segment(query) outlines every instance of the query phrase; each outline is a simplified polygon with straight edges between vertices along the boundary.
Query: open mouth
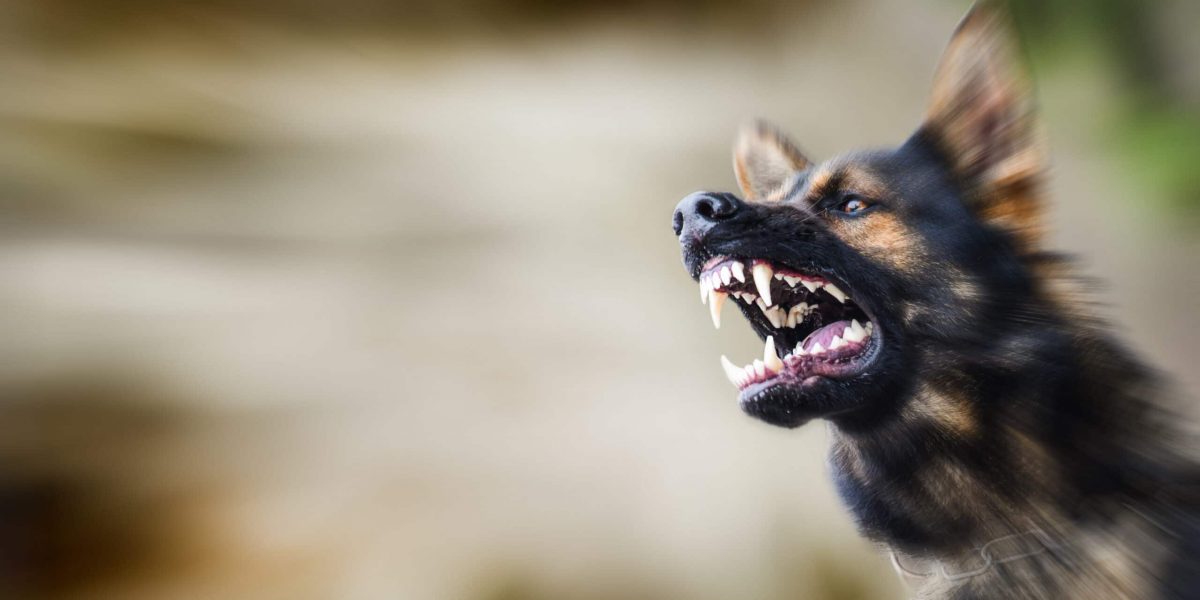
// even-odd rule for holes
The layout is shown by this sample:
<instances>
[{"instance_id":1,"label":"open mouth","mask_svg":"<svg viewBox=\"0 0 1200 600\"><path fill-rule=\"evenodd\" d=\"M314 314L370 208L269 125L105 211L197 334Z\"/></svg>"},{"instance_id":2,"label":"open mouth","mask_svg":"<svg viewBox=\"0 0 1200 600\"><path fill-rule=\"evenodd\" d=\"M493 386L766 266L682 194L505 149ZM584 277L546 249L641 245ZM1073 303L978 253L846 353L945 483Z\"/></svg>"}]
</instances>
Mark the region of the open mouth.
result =
<instances>
[{"instance_id":1,"label":"open mouth","mask_svg":"<svg viewBox=\"0 0 1200 600\"><path fill-rule=\"evenodd\" d=\"M805 273L761 258L747 259L715 257L704 265L699 276L701 299L709 305L714 325L720 327L722 309L729 297L733 298L757 332L765 338L764 356L743 367L736 366L723 355L721 361L727 376L745 400L779 384L815 385L821 378L844 379L860 374L873 360L879 347L879 332L867 312L849 296L844 287L826 277Z\"/></svg>"}]
</instances>

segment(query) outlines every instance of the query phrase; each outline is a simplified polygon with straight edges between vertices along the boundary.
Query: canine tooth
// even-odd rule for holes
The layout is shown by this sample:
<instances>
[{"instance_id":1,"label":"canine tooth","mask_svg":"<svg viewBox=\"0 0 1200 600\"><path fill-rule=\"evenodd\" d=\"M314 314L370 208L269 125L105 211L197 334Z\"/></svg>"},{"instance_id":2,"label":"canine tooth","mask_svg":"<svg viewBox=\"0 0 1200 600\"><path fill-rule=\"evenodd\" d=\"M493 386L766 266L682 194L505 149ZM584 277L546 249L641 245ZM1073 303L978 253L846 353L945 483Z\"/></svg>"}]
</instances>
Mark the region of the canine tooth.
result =
<instances>
[{"instance_id":1,"label":"canine tooth","mask_svg":"<svg viewBox=\"0 0 1200 600\"><path fill-rule=\"evenodd\" d=\"M742 382L744 381L744 375L742 370L731 363L726 356L722 355L720 360L724 371L727 377L735 386L740 387Z\"/></svg>"},{"instance_id":2,"label":"canine tooth","mask_svg":"<svg viewBox=\"0 0 1200 600\"><path fill-rule=\"evenodd\" d=\"M820 354L825 352L825 348L817 341L809 350L809 354Z\"/></svg>"},{"instance_id":3,"label":"canine tooth","mask_svg":"<svg viewBox=\"0 0 1200 600\"><path fill-rule=\"evenodd\" d=\"M834 296L839 302L843 303L847 300L847 295L835 285L831 283L827 283L825 286L825 291Z\"/></svg>"},{"instance_id":4,"label":"canine tooth","mask_svg":"<svg viewBox=\"0 0 1200 600\"><path fill-rule=\"evenodd\" d=\"M783 278L789 286L794 288L800 282L800 278L798 277L789 276L785 275Z\"/></svg>"},{"instance_id":5,"label":"canine tooth","mask_svg":"<svg viewBox=\"0 0 1200 600\"><path fill-rule=\"evenodd\" d=\"M724 303L727 298L728 294L724 292L714 290L710 292L710 298L709 305L711 318L715 328L719 329L721 324L721 311Z\"/></svg>"},{"instance_id":6,"label":"canine tooth","mask_svg":"<svg viewBox=\"0 0 1200 600\"><path fill-rule=\"evenodd\" d=\"M765 368L765 364L760 359L755 359L752 364L755 372L759 377L765 376L766 371Z\"/></svg>"},{"instance_id":7,"label":"canine tooth","mask_svg":"<svg viewBox=\"0 0 1200 600\"><path fill-rule=\"evenodd\" d=\"M723 266L721 269L719 274L723 284L728 285L732 279L732 275L731 270L729 266Z\"/></svg>"},{"instance_id":8,"label":"canine tooth","mask_svg":"<svg viewBox=\"0 0 1200 600\"><path fill-rule=\"evenodd\" d=\"M753 264L752 271L752 275L758 292L762 299L768 306L772 304L771 292L770 287L773 271L772 267L765 263L759 263Z\"/></svg>"},{"instance_id":9,"label":"canine tooth","mask_svg":"<svg viewBox=\"0 0 1200 600\"><path fill-rule=\"evenodd\" d=\"M707 278L701 277L699 284L702 304L706 304L708 299L709 294L711 290L711 286L709 284Z\"/></svg>"},{"instance_id":10,"label":"canine tooth","mask_svg":"<svg viewBox=\"0 0 1200 600\"><path fill-rule=\"evenodd\" d=\"M802 278L801 283L810 293L815 291L820 288L822 284L816 281L804 280Z\"/></svg>"},{"instance_id":11,"label":"canine tooth","mask_svg":"<svg viewBox=\"0 0 1200 600\"><path fill-rule=\"evenodd\" d=\"M768 336L765 341L763 362L766 368L774 372L778 372L783 368L783 364L781 360L777 355L773 336Z\"/></svg>"},{"instance_id":12,"label":"canine tooth","mask_svg":"<svg viewBox=\"0 0 1200 600\"><path fill-rule=\"evenodd\" d=\"M836 336L831 341L829 349L834 350L847 345L845 340L840 337Z\"/></svg>"},{"instance_id":13,"label":"canine tooth","mask_svg":"<svg viewBox=\"0 0 1200 600\"><path fill-rule=\"evenodd\" d=\"M741 262L734 261L736 262L731 263L733 277L739 281L744 283L746 281L745 277L744 266Z\"/></svg>"}]
</instances>

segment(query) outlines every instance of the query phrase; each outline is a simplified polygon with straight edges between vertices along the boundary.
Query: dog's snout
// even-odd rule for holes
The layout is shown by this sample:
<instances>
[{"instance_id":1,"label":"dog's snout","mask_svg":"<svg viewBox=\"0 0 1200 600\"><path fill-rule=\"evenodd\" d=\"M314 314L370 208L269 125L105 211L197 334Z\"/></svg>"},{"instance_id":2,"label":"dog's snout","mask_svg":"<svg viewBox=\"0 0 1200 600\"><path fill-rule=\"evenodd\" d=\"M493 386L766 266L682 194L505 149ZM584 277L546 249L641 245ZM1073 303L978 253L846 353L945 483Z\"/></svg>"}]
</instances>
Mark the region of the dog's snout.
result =
<instances>
[{"instance_id":1,"label":"dog's snout","mask_svg":"<svg viewBox=\"0 0 1200 600\"><path fill-rule=\"evenodd\" d=\"M718 222L732 218L738 211L742 203L730 193L696 192L687 196L677 205L673 217L673 228L676 236L683 236L685 232L691 232L698 235L702 234Z\"/></svg>"}]
</instances>

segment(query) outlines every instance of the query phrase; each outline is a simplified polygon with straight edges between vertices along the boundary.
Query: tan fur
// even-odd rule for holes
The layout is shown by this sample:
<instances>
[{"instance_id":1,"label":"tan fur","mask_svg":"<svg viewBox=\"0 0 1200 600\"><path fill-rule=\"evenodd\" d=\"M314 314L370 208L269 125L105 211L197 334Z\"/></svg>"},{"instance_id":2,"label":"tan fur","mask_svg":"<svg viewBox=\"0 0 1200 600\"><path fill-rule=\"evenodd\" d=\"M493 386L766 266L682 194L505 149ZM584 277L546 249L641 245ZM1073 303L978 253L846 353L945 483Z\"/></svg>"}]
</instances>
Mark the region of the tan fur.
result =
<instances>
[{"instance_id":1,"label":"tan fur","mask_svg":"<svg viewBox=\"0 0 1200 600\"><path fill-rule=\"evenodd\" d=\"M734 146L734 171L739 185L747 201L776 202L784 197L787 185L796 173L808 167L809 161L777 128L763 121L756 121L741 128Z\"/></svg>"},{"instance_id":2,"label":"tan fur","mask_svg":"<svg viewBox=\"0 0 1200 600\"><path fill-rule=\"evenodd\" d=\"M1035 118L1029 82L1023 74L1008 20L1002 12L978 6L961 24L952 39L938 68L924 129L935 136L955 162L955 168L969 187L981 218L1013 233L1021 244L1031 248L1036 246L1041 236L1040 218L1043 204L1035 187L1045 172L1046 158L1044 139Z\"/></svg>"}]
</instances>

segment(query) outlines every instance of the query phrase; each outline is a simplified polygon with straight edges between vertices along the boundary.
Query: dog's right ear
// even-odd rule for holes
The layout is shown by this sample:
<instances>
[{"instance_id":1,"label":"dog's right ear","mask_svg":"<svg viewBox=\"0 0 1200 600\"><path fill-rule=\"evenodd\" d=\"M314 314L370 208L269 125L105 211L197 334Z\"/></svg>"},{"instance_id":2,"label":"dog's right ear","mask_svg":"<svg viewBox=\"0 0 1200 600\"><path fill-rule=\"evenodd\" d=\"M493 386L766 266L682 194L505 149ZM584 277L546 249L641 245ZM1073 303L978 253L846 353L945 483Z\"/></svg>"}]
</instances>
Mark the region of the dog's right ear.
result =
<instances>
[{"instance_id":1,"label":"dog's right ear","mask_svg":"<svg viewBox=\"0 0 1200 600\"><path fill-rule=\"evenodd\" d=\"M786 191L785 187L795 174L808 168L809 162L789 139L776 128L763 121L756 121L741 127L734 148L734 169L737 180L746 200L768 202L780 200Z\"/></svg>"},{"instance_id":2,"label":"dog's right ear","mask_svg":"<svg viewBox=\"0 0 1200 600\"><path fill-rule=\"evenodd\" d=\"M983 219L1017 234L1023 241L1031 243L1037 239L1041 223L1039 183L1046 169L1046 156L1033 105L1032 90L1019 55L1017 42L1009 14L998 0L980 0L959 25L946 50L934 80L934 88L922 132L934 139L969 192L968 202Z\"/></svg>"}]
</instances>

